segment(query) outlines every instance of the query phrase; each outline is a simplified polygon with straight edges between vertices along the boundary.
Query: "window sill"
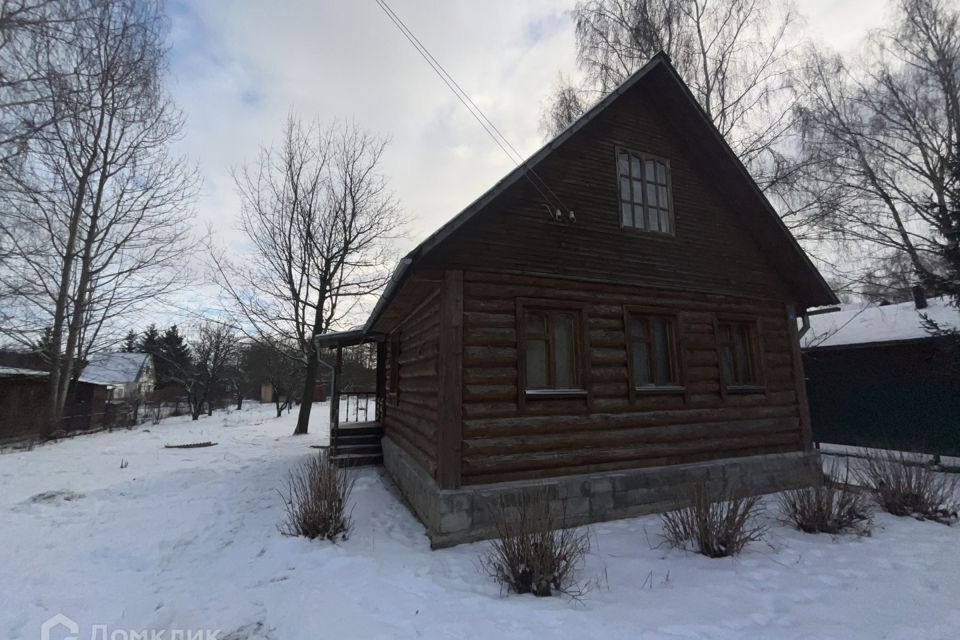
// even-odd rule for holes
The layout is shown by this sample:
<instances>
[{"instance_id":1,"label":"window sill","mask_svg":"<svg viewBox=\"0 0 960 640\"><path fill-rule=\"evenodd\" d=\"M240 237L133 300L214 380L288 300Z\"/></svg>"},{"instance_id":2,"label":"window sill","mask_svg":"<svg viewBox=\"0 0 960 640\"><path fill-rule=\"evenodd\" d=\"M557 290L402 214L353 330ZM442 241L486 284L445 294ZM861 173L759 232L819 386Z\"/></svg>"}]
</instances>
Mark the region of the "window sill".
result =
<instances>
[{"instance_id":1,"label":"window sill","mask_svg":"<svg viewBox=\"0 0 960 640\"><path fill-rule=\"evenodd\" d=\"M766 392L764 385L729 385L725 387L727 394L762 394Z\"/></svg>"},{"instance_id":2,"label":"window sill","mask_svg":"<svg viewBox=\"0 0 960 640\"><path fill-rule=\"evenodd\" d=\"M636 227L625 225L621 222L621 229L628 232L637 234L654 239L672 240L676 239L676 232L668 232L658 231Z\"/></svg>"},{"instance_id":3,"label":"window sill","mask_svg":"<svg viewBox=\"0 0 960 640\"><path fill-rule=\"evenodd\" d=\"M587 390L583 389L529 389L524 391L526 399L546 399L569 398L585 398L588 394Z\"/></svg>"},{"instance_id":4,"label":"window sill","mask_svg":"<svg viewBox=\"0 0 960 640\"><path fill-rule=\"evenodd\" d=\"M634 393L641 395L678 394L684 394L686 390L685 386L674 385L669 386L635 386L633 389Z\"/></svg>"}]
</instances>

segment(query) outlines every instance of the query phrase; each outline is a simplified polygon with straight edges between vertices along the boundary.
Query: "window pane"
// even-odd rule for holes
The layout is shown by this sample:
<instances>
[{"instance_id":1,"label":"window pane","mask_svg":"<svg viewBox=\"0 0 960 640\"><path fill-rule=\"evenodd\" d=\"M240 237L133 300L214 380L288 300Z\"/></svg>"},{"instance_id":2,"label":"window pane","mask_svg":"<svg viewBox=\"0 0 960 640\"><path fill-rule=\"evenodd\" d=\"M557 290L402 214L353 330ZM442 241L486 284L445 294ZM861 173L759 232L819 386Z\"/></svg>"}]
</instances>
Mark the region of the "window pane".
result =
<instances>
[{"instance_id":1,"label":"window pane","mask_svg":"<svg viewBox=\"0 0 960 640\"><path fill-rule=\"evenodd\" d=\"M638 180L632 180L633 190L633 202L638 203L643 203L643 183Z\"/></svg>"},{"instance_id":2,"label":"window pane","mask_svg":"<svg viewBox=\"0 0 960 640\"><path fill-rule=\"evenodd\" d=\"M624 153L618 153L618 170L621 175L629 175L629 158L628 154Z\"/></svg>"},{"instance_id":3,"label":"window pane","mask_svg":"<svg viewBox=\"0 0 960 640\"><path fill-rule=\"evenodd\" d=\"M672 233L672 230L670 226L670 218L668 210L660 210L660 231L667 233Z\"/></svg>"},{"instance_id":4,"label":"window pane","mask_svg":"<svg viewBox=\"0 0 960 640\"><path fill-rule=\"evenodd\" d=\"M655 177L655 162L652 160L647 160L645 164L646 166L646 180L649 182L654 182L656 178Z\"/></svg>"},{"instance_id":5,"label":"window pane","mask_svg":"<svg viewBox=\"0 0 960 640\"><path fill-rule=\"evenodd\" d=\"M647 333L646 329L647 325L646 319L641 317L633 317L631 323L631 339L636 340L647 339Z\"/></svg>"},{"instance_id":6,"label":"window pane","mask_svg":"<svg viewBox=\"0 0 960 640\"><path fill-rule=\"evenodd\" d=\"M634 372L634 386L648 385L652 383L650 373L647 346L645 342L634 342L632 346L632 352Z\"/></svg>"},{"instance_id":7,"label":"window pane","mask_svg":"<svg viewBox=\"0 0 960 640\"><path fill-rule=\"evenodd\" d=\"M629 178L621 177L620 180L620 196L621 200L631 200L630 182Z\"/></svg>"},{"instance_id":8,"label":"window pane","mask_svg":"<svg viewBox=\"0 0 960 640\"><path fill-rule=\"evenodd\" d=\"M657 207L657 199L656 186L648 182L646 192L646 201L649 206Z\"/></svg>"},{"instance_id":9,"label":"window pane","mask_svg":"<svg viewBox=\"0 0 960 640\"><path fill-rule=\"evenodd\" d=\"M632 206L630 202L621 202L621 217L623 226L633 226Z\"/></svg>"},{"instance_id":10,"label":"window pane","mask_svg":"<svg viewBox=\"0 0 960 640\"><path fill-rule=\"evenodd\" d=\"M546 335L546 321L545 314L538 312L528 312L526 316L526 321L527 325L526 330L528 335Z\"/></svg>"},{"instance_id":11,"label":"window pane","mask_svg":"<svg viewBox=\"0 0 960 640\"><path fill-rule=\"evenodd\" d=\"M574 388L576 384L575 367L574 321L572 314L557 314L554 319L554 352L556 372L555 383L556 388Z\"/></svg>"},{"instance_id":12,"label":"window pane","mask_svg":"<svg viewBox=\"0 0 960 640\"><path fill-rule=\"evenodd\" d=\"M638 204L639 205L634 205L634 226L642 229L645 227L644 222L644 213L643 206Z\"/></svg>"},{"instance_id":13,"label":"window pane","mask_svg":"<svg viewBox=\"0 0 960 640\"><path fill-rule=\"evenodd\" d=\"M525 348L526 354L526 388L530 389L543 388L547 387L547 364L546 341L534 339L527 339Z\"/></svg>"},{"instance_id":14,"label":"window pane","mask_svg":"<svg viewBox=\"0 0 960 640\"><path fill-rule=\"evenodd\" d=\"M657 208L648 207L647 212L647 218L646 229L653 231L659 231L658 218L659 216Z\"/></svg>"},{"instance_id":15,"label":"window pane","mask_svg":"<svg viewBox=\"0 0 960 640\"><path fill-rule=\"evenodd\" d=\"M668 206L667 188L664 186L658 186L658 204L662 209Z\"/></svg>"},{"instance_id":16,"label":"window pane","mask_svg":"<svg viewBox=\"0 0 960 640\"><path fill-rule=\"evenodd\" d=\"M657 162L657 182L661 184L666 184L666 168L664 163Z\"/></svg>"},{"instance_id":17,"label":"window pane","mask_svg":"<svg viewBox=\"0 0 960 640\"><path fill-rule=\"evenodd\" d=\"M640 159L634 156L630 156L631 164L631 174L633 177L640 178L642 175L642 170L641 163Z\"/></svg>"},{"instance_id":18,"label":"window pane","mask_svg":"<svg viewBox=\"0 0 960 640\"><path fill-rule=\"evenodd\" d=\"M720 347L720 362L722 378L724 382L724 384L729 385L735 384L734 374L732 348L727 344Z\"/></svg>"},{"instance_id":19,"label":"window pane","mask_svg":"<svg viewBox=\"0 0 960 640\"><path fill-rule=\"evenodd\" d=\"M749 328L745 325L741 325L735 335L734 343L735 353L735 377L738 384L750 384L753 380L750 369L749 338Z\"/></svg>"},{"instance_id":20,"label":"window pane","mask_svg":"<svg viewBox=\"0 0 960 640\"><path fill-rule=\"evenodd\" d=\"M659 318L654 318L651 322L653 330L654 370L654 382L658 385L668 385L673 383L670 364L670 356L669 333L666 320Z\"/></svg>"}]
</instances>

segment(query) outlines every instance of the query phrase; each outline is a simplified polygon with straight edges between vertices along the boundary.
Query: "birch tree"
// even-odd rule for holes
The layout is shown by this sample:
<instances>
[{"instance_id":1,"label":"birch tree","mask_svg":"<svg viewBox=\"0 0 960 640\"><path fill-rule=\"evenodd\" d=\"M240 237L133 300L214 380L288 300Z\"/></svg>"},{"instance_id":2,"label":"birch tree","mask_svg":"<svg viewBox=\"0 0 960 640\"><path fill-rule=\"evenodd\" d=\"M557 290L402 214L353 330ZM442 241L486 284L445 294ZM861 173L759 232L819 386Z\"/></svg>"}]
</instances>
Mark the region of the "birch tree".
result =
<instances>
[{"instance_id":1,"label":"birch tree","mask_svg":"<svg viewBox=\"0 0 960 640\"><path fill-rule=\"evenodd\" d=\"M837 242L839 255L856 255L859 263L839 262L836 269L854 287L869 282L869 273L889 264L906 259L919 280L935 284L943 275L945 248L956 240L950 208L950 193L957 178L950 168L955 165L960 137L960 7L943 0L898 0L894 24L872 34L862 48L862 55L850 61L821 51L812 51L803 77L811 97L810 106L802 110L803 149L806 159L819 168L808 176L808 189L820 193L824 234Z\"/></svg>"},{"instance_id":2,"label":"birch tree","mask_svg":"<svg viewBox=\"0 0 960 640\"><path fill-rule=\"evenodd\" d=\"M334 124L325 127L318 122L305 124L291 115L286 124L280 145L263 149L257 162L234 173L241 200L241 228L253 250L232 260L222 254L213 256L220 281L241 317L237 322L263 343L293 341L304 363L303 390L295 434L307 433L318 364L313 338L334 328L356 312L361 301L381 290L388 280L395 257L391 245L402 225L401 211L379 169L387 141L352 125Z\"/></svg>"},{"instance_id":3,"label":"birch tree","mask_svg":"<svg viewBox=\"0 0 960 640\"><path fill-rule=\"evenodd\" d=\"M67 44L56 44L58 57L71 72L50 81L69 87L36 106L37 118L52 124L32 136L23 171L7 198L6 224L1 230L12 254L0 277L8 284L20 287L14 306L17 317L10 335L17 340L32 325L51 328L49 404L51 429L59 420L71 384L108 321L118 319L176 287L183 281L191 202L196 186L193 172L183 159L172 156L170 146L182 132L182 117L163 88L166 22L159 3L136 0L88 0Z\"/></svg>"},{"instance_id":4,"label":"birch tree","mask_svg":"<svg viewBox=\"0 0 960 640\"><path fill-rule=\"evenodd\" d=\"M589 105L610 92L659 52L664 50L695 98L760 186L776 204L786 224L800 235L810 228L811 203L797 198L793 186L803 168L794 154L795 106L802 98L796 91L795 75L800 65L796 50L799 22L790 5L769 0L580 0L573 9L578 64L584 78L581 85L563 81L554 88L541 127L553 135L581 115Z\"/></svg>"}]
</instances>

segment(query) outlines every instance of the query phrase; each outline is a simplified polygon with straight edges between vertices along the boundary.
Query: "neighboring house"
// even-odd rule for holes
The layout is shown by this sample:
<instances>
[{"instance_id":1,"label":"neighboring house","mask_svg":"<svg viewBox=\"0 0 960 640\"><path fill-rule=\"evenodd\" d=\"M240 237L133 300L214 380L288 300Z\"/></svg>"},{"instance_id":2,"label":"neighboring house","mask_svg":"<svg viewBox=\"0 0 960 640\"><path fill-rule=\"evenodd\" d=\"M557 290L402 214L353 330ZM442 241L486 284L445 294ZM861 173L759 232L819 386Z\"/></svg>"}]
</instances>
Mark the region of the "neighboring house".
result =
<instances>
[{"instance_id":1,"label":"neighboring house","mask_svg":"<svg viewBox=\"0 0 960 640\"><path fill-rule=\"evenodd\" d=\"M898 449L946 455L960 455L960 354L943 339L931 335L923 326L921 313L945 328L960 328L960 311L943 298L930 299L929 304L919 291L915 302L878 306L844 306L840 312L812 316L810 329L803 337L804 363L815 441L828 443Z\"/></svg>"},{"instance_id":2,"label":"neighboring house","mask_svg":"<svg viewBox=\"0 0 960 640\"><path fill-rule=\"evenodd\" d=\"M0 442L35 437L44 432L48 399L48 372L42 370L8 366L0 366ZM52 433L89 430L110 422L111 416L106 407L108 391L106 387L80 380L74 383L62 422Z\"/></svg>"},{"instance_id":3,"label":"neighboring house","mask_svg":"<svg viewBox=\"0 0 960 640\"><path fill-rule=\"evenodd\" d=\"M665 55L661 54L405 257L363 329L318 337L318 349L376 341L379 347L377 423L352 428L337 421L340 393L332 399L333 456L340 460L362 460L368 446L360 434L382 432L382 455L386 468L438 547L494 535L492 513L498 502L524 495L547 501L573 525L661 510L689 497L691 482L703 480L757 493L813 483L820 477L819 456L812 450L796 321L806 308L838 303L834 295L695 100Z\"/></svg>"},{"instance_id":4,"label":"neighboring house","mask_svg":"<svg viewBox=\"0 0 960 640\"><path fill-rule=\"evenodd\" d=\"M143 353L107 352L91 355L80 376L81 381L108 386L110 390L108 399L113 402L127 402L134 398L143 398L154 391L156 381L153 359L151 355Z\"/></svg>"}]
</instances>

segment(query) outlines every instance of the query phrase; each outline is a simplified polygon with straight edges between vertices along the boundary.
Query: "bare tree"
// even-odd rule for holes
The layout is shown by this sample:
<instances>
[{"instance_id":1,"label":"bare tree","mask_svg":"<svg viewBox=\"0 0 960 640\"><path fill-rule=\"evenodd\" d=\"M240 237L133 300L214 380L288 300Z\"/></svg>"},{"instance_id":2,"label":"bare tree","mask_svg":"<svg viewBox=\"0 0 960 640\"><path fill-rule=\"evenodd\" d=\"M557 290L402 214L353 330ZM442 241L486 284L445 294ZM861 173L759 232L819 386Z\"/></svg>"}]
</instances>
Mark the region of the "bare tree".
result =
<instances>
[{"instance_id":1,"label":"bare tree","mask_svg":"<svg viewBox=\"0 0 960 640\"><path fill-rule=\"evenodd\" d=\"M208 321L200 326L197 338L190 347L193 355L192 372L189 398L192 398L191 411L193 420L197 420L205 405L208 416L213 414L213 401L218 393L224 392L231 364L235 361L239 348L238 338L232 330L219 323Z\"/></svg>"},{"instance_id":2,"label":"bare tree","mask_svg":"<svg viewBox=\"0 0 960 640\"><path fill-rule=\"evenodd\" d=\"M293 389L302 388L304 371L302 351L297 343L283 342L276 340L269 342L260 340L252 343L248 349L246 365L249 377L253 380L269 384L273 392L272 400L276 410L276 417L280 417L284 410L293 405Z\"/></svg>"},{"instance_id":3,"label":"bare tree","mask_svg":"<svg viewBox=\"0 0 960 640\"><path fill-rule=\"evenodd\" d=\"M566 77L560 74L547 101L546 110L541 114L540 127L542 133L548 137L555 136L572 123L588 109L589 103L588 94L582 89L577 87Z\"/></svg>"},{"instance_id":4,"label":"bare tree","mask_svg":"<svg viewBox=\"0 0 960 640\"><path fill-rule=\"evenodd\" d=\"M49 390L50 427L59 420L70 385L108 321L122 317L182 282L189 207L196 187L193 170L169 152L171 143L181 134L182 118L162 87L165 58L165 20L159 3L134 0L88 0L68 43L52 43L69 73L51 80L70 89L50 93L53 98L37 105L38 120L50 120L50 126L32 136L23 171L6 197L7 224L0 230L13 253L0 275L6 282L21 286L14 305L17 321L9 336L19 340L30 326L52 327Z\"/></svg>"},{"instance_id":5,"label":"bare tree","mask_svg":"<svg viewBox=\"0 0 960 640\"><path fill-rule=\"evenodd\" d=\"M86 8L83 3L66 0L4 0L0 5L0 81L0 167L4 172L16 169L17 161L27 149L30 137L51 124L57 117L58 113L49 111L38 112L34 107L39 103L48 102L70 87L56 81L71 70L57 54L58 48L70 42L77 22Z\"/></svg>"},{"instance_id":6,"label":"bare tree","mask_svg":"<svg viewBox=\"0 0 960 640\"><path fill-rule=\"evenodd\" d=\"M305 361L304 386L295 434L307 433L318 363L312 340L350 316L364 298L380 290L387 281L394 256L390 244L402 226L401 212L378 169L387 142L354 126L336 124L324 127L317 122L305 125L292 116L288 119L280 147L262 149L258 164L234 173L242 201L241 226L253 248L252 254L232 261L215 254L214 261L219 278L243 319L239 324L248 327L261 341L292 340Z\"/></svg>"},{"instance_id":7,"label":"bare tree","mask_svg":"<svg viewBox=\"0 0 960 640\"><path fill-rule=\"evenodd\" d=\"M960 133L960 8L943 0L899 0L895 25L872 33L854 64L821 52L811 52L804 79L813 101L802 112L804 155L819 168L807 177L809 190L820 192L825 232L845 251L860 249L864 258L859 266L846 261L838 268L848 279L858 283L869 282L869 274L885 263L905 257L922 280L935 281L940 271L943 244L951 232L949 211L950 167L957 152Z\"/></svg>"},{"instance_id":8,"label":"bare tree","mask_svg":"<svg viewBox=\"0 0 960 640\"><path fill-rule=\"evenodd\" d=\"M797 95L794 77L799 61L795 59L794 35L798 27L796 17L788 4L764 0L580 0L573 11L579 64L584 76L584 87L563 82L555 89L544 120L544 129L553 135L565 127L589 106L588 94L599 100L662 50L666 52L693 95L767 195L775 201L787 225L803 232L808 225L809 204L796 198L792 184L799 172L792 143L795 104L803 97Z\"/></svg>"},{"instance_id":9,"label":"bare tree","mask_svg":"<svg viewBox=\"0 0 960 640\"><path fill-rule=\"evenodd\" d=\"M68 89L56 79L63 73L62 62L53 52L69 38L82 6L67 0L5 0L0 5L0 195L16 189L14 177L20 175L31 137L50 125L58 115L57 111L38 113L37 105L51 100ZM4 270L12 256L19 250L27 249L34 256L43 252L42 240L28 230L9 225L4 217L0 217L0 274ZM10 313L6 300L15 297L24 291L24 285L0 277L0 325L12 326L16 317ZM15 234L19 242L13 243L8 236ZM9 207L0 200L4 209Z\"/></svg>"}]
</instances>

